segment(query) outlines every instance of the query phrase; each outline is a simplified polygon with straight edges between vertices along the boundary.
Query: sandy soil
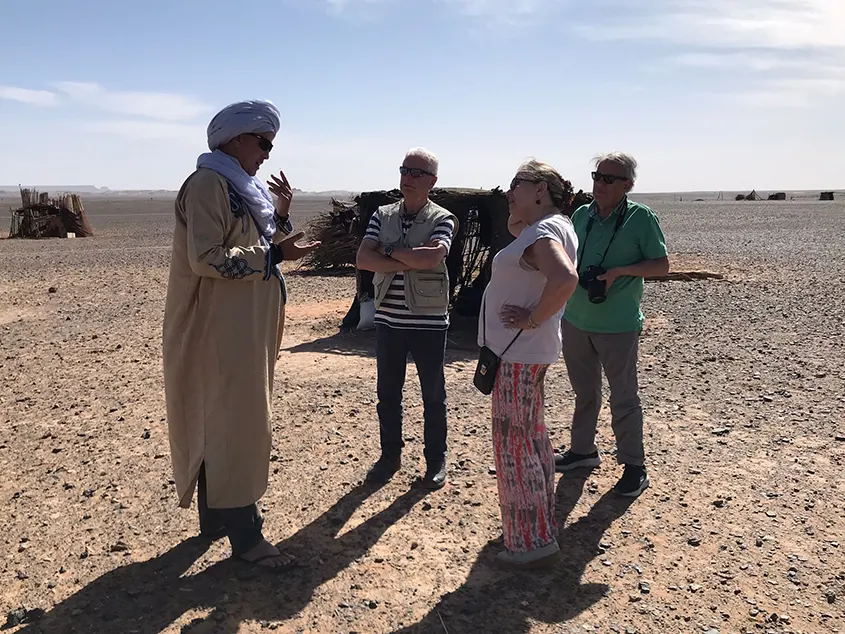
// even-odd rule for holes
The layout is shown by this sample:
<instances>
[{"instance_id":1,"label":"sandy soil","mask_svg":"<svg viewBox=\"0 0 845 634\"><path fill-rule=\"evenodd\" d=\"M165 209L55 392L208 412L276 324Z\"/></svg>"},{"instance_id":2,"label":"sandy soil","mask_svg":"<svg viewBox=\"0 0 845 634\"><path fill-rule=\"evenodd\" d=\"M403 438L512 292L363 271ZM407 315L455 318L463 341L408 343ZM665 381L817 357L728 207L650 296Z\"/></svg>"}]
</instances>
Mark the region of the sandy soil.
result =
<instances>
[{"instance_id":1,"label":"sandy soil","mask_svg":"<svg viewBox=\"0 0 845 634\"><path fill-rule=\"evenodd\" d=\"M725 280L648 283L645 305L648 320L641 344L641 381L652 487L634 502L618 500L609 491L618 477L607 408L602 413L599 441L607 459L599 470L558 477L559 516L565 563L553 573L511 574L498 571L491 562L501 543L487 399L471 387L474 353L450 349L447 370L450 404L449 485L428 495L411 485L423 471L421 398L411 367L406 389L406 451L403 471L380 491L360 486L366 470L378 454L373 335L339 336L336 329L354 294L354 278L291 274L286 338L275 385L274 449L269 492L262 501L268 537L297 554L301 566L278 576L257 572L229 560L226 540L209 544L198 539L195 510L179 510L171 478L161 370L160 335L172 225L170 201L86 200L96 235L92 240L0 241L0 545L0 622L15 632L143 633L340 632L548 633L553 632L845 632L845 497L841 475L845 453L845 307L845 206L841 203L656 203L677 267L723 272ZM549 373L547 419L556 447L566 442L573 398L561 363ZM296 208L299 223L325 202Z\"/></svg>"}]
</instances>

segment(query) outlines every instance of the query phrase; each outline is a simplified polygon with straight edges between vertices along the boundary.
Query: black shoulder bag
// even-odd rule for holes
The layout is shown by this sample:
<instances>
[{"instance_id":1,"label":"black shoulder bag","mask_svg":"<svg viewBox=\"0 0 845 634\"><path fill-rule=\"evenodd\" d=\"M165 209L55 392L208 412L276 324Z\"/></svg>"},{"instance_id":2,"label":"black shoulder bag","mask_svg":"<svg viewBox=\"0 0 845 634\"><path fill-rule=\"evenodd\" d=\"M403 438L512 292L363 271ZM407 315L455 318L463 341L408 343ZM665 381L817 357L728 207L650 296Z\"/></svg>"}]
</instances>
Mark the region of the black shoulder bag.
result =
<instances>
[{"instance_id":1,"label":"black shoulder bag","mask_svg":"<svg viewBox=\"0 0 845 634\"><path fill-rule=\"evenodd\" d=\"M482 304L482 334L483 344L480 350L478 363L474 375L474 385L482 394L489 395L493 390L501 358L486 346L486 295L485 300ZM521 329L502 353L502 357L521 334L523 329Z\"/></svg>"}]
</instances>

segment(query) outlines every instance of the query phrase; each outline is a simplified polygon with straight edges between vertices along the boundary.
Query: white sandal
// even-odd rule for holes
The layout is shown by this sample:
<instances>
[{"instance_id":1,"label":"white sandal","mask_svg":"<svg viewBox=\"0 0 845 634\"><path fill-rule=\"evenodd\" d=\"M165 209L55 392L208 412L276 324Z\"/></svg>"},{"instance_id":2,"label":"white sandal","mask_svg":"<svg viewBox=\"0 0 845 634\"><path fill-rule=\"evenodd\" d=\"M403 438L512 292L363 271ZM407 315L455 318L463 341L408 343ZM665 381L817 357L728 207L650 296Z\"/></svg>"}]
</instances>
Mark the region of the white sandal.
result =
<instances>
[{"instance_id":1,"label":"white sandal","mask_svg":"<svg viewBox=\"0 0 845 634\"><path fill-rule=\"evenodd\" d=\"M540 548L525 552L515 552L507 550L498 553L496 557L497 563L503 567L513 570L543 568L550 567L558 563L560 556L560 547L555 539L549 544Z\"/></svg>"}]
</instances>

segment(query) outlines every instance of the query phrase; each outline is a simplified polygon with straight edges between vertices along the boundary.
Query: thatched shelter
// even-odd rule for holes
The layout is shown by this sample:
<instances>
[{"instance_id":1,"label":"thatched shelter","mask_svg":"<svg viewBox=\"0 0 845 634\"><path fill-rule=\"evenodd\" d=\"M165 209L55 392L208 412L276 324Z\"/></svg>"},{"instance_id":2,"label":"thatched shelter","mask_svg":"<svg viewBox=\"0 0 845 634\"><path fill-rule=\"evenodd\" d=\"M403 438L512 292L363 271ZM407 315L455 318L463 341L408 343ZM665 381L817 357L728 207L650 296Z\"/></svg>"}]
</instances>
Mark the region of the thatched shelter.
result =
<instances>
[{"instance_id":1,"label":"thatched shelter","mask_svg":"<svg viewBox=\"0 0 845 634\"><path fill-rule=\"evenodd\" d=\"M769 195L767 200L772 201L784 201L786 200L786 196L785 192L777 192Z\"/></svg>"},{"instance_id":2,"label":"thatched shelter","mask_svg":"<svg viewBox=\"0 0 845 634\"><path fill-rule=\"evenodd\" d=\"M834 199L834 192L830 191L826 192L821 192L819 199L821 201L833 201Z\"/></svg>"},{"instance_id":3,"label":"thatched shelter","mask_svg":"<svg viewBox=\"0 0 845 634\"><path fill-rule=\"evenodd\" d=\"M19 210L13 210L9 238L27 238L31 239L48 238L93 237L93 231L87 218L81 198L75 194L67 194L51 200L49 193L26 189L20 189L22 205Z\"/></svg>"},{"instance_id":4,"label":"thatched shelter","mask_svg":"<svg viewBox=\"0 0 845 634\"><path fill-rule=\"evenodd\" d=\"M507 230L508 205L505 193L499 188L487 190L452 188L436 188L429 194L432 201L450 210L458 218L459 227L446 262L450 280L451 311L454 316L475 317L479 314L482 295L490 276L493 256L514 239ZM322 241L321 247L303 262L303 267L315 270L333 270L355 266L355 256L372 214L381 206L398 201L402 196L398 189L387 191L363 192L350 202L332 200L332 209L315 220L310 227L312 238ZM374 296L373 273L356 270L356 294L351 306L341 325L341 329L354 329L359 321L359 299ZM579 206L591 200L591 196L580 191L576 195L570 191L571 203L565 211L569 216Z\"/></svg>"}]
</instances>

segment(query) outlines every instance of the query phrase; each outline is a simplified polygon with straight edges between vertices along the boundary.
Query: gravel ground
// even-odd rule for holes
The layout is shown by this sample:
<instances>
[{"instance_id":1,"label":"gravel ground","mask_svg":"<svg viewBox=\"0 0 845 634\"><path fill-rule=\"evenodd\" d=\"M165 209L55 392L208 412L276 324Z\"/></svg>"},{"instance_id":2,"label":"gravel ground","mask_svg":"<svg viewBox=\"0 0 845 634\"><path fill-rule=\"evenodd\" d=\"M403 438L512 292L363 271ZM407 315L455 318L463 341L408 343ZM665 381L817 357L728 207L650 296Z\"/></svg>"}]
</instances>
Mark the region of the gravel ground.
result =
<instances>
[{"instance_id":1,"label":"gravel ground","mask_svg":"<svg viewBox=\"0 0 845 634\"><path fill-rule=\"evenodd\" d=\"M263 501L267 536L298 556L300 566L281 575L262 574L229 560L226 540L209 544L197 538L195 511L178 510L170 469L161 372L160 335L172 225L171 201L85 200L96 236L90 240L0 241L0 470L1 619L12 632L330 632L548 633L553 632L845 632L845 495L840 474L845 454L843 261L845 257L845 205L840 202L688 203L646 199L658 212L672 252L673 269L719 272L724 280L647 283L640 364L651 486L637 501L620 501L609 492L618 477L607 408L603 409L598 440L606 458L600 469L558 478L563 565L552 573L501 573L491 563L501 544L487 400L470 386L475 353L450 349L447 370L450 405L450 484L427 496L412 484L422 472L422 403L412 369L406 386L406 454L401 474L378 491L360 485L365 472L378 453L373 335L340 336L336 329L353 296L354 277L291 274L286 337L275 388L274 446L270 488ZM547 419L556 447L567 442L572 394L561 362L547 378ZM328 202L311 200L293 210L300 224Z\"/></svg>"}]
</instances>

